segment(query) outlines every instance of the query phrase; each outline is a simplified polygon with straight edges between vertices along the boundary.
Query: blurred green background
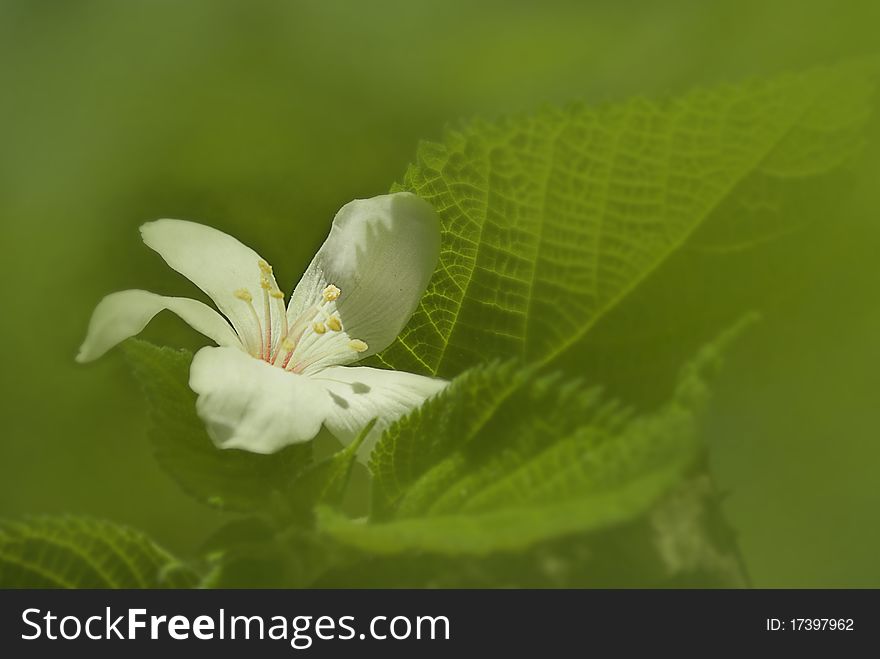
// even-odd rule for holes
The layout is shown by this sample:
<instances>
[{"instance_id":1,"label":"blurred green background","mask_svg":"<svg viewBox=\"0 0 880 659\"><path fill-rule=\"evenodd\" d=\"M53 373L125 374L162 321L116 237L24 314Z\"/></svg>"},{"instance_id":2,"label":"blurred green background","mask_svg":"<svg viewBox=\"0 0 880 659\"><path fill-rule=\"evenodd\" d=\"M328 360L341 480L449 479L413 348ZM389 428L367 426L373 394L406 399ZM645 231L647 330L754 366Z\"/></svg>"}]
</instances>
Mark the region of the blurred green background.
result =
<instances>
[{"instance_id":1,"label":"blurred green background","mask_svg":"<svg viewBox=\"0 0 880 659\"><path fill-rule=\"evenodd\" d=\"M871 2L738 0L650 2L284 2L244 1L57 2L1 0L0 5L0 213L4 359L0 377L0 515L72 512L101 516L142 529L185 556L218 524L221 516L192 502L159 470L145 438L146 404L118 352L90 367L75 366L73 357L95 303L107 292L132 287L189 295L192 287L139 243L137 225L160 216L202 221L234 234L274 264L281 286L290 289L322 240L335 211L349 199L382 193L402 175L421 138L437 138L458 119L533 110L547 103L596 102L685 91L691 87L800 69L872 52L880 13ZM664 309L662 295L644 295L643 315L665 321L671 335L701 323L710 307L729 317L748 307L762 310L766 320L736 348L722 377L706 428L713 445L713 467L756 586L880 586L880 505L877 395L880 391L880 216L880 119L874 117L863 153L786 212L805 219L792 235L736 255L738 274L686 299L694 317ZM162 343L195 348L199 337L174 318L159 318L145 335ZM686 279L696 252L669 265L667 283Z\"/></svg>"}]
</instances>

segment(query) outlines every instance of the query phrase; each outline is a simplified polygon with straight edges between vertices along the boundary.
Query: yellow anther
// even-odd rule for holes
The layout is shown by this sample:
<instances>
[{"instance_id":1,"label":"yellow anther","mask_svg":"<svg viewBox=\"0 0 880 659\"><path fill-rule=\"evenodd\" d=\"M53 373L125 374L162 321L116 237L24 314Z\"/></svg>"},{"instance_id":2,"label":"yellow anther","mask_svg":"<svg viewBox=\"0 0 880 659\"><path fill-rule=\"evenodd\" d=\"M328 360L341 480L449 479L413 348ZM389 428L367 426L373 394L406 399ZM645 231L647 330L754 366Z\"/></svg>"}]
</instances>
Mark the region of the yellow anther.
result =
<instances>
[{"instance_id":1,"label":"yellow anther","mask_svg":"<svg viewBox=\"0 0 880 659\"><path fill-rule=\"evenodd\" d=\"M296 348L296 344L291 340L289 338L285 337L282 342L281 345L284 351L288 352L292 352Z\"/></svg>"},{"instance_id":2,"label":"yellow anther","mask_svg":"<svg viewBox=\"0 0 880 659\"><path fill-rule=\"evenodd\" d=\"M265 260L260 259L258 262L258 265L262 273L267 276L271 275L273 271L272 266L268 264Z\"/></svg>"},{"instance_id":3,"label":"yellow anther","mask_svg":"<svg viewBox=\"0 0 880 659\"><path fill-rule=\"evenodd\" d=\"M264 276L260 278L260 287L263 289L268 291L272 288L272 284L270 280L266 277Z\"/></svg>"},{"instance_id":4,"label":"yellow anther","mask_svg":"<svg viewBox=\"0 0 880 659\"><path fill-rule=\"evenodd\" d=\"M278 289L277 288L275 289L270 291L269 294L272 298L279 299L283 299L284 297L284 293Z\"/></svg>"},{"instance_id":5,"label":"yellow anther","mask_svg":"<svg viewBox=\"0 0 880 659\"><path fill-rule=\"evenodd\" d=\"M341 331L342 327L340 319L336 316L332 316L327 320L326 324L329 329L333 331Z\"/></svg>"},{"instance_id":6,"label":"yellow anther","mask_svg":"<svg viewBox=\"0 0 880 659\"><path fill-rule=\"evenodd\" d=\"M234 291L234 296L238 299L242 300L246 302L252 302L252 296L248 290L241 288L243 289L238 289Z\"/></svg>"},{"instance_id":7,"label":"yellow anther","mask_svg":"<svg viewBox=\"0 0 880 659\"><path fill-rule=\"evenodd\" d=\"M326 326L321 322L315 322L312 327L315 333L320 334L324 334L327 330Z\"/></svg>"},{"instance_id":8,"label":"yellow anther","mask_svg":"<svg viewBox=\"0 0 880 659\"><path fill-rule=\"evenodd\" d=\"M323 291L322 293L324 301L334 301L338 299L341 294L341 290L333 284L329 284Z\"/></svg>"},{"instance_id":9,"label":"yellow anther","mask_svg":"<svg viewBox=\"0 0 880 659\"><path fill-rule=\"evenodd\" d=\"M354 339L349 342L349 347L356 352L360 353L365 351L368 349L368 345L363 341L358 339Z\"/></svg>"}]
</instances>

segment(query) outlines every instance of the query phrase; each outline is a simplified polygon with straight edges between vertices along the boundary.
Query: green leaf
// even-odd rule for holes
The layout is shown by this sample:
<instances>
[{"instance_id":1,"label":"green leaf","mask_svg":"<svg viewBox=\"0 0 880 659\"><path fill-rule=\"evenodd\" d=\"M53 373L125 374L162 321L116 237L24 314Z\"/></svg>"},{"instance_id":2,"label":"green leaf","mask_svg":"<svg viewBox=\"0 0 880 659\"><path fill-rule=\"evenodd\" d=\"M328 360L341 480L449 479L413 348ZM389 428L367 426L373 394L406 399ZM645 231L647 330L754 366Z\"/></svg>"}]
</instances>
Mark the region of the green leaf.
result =
<instances>
[{"instance_id":1,"label":"green leaf","mask_svg":"<svg viewBox=\"0 0 880 659\"><path fill-rule=\"evenodd\" d=\"M873 84L868 66L849 65L695 92L661 102L635 100L599 108L548 109L536 114L491 122L475 121L447 134L442 142L421 144L416 163L407 171L402 187L428 199L440 213L443 234L440 263L422 303L397 341L378 357L375 362L403 370L451 377L485 360L517 356L528 362L547 361L576 342L686 241L690 235L743 187L754 187L756 179L798 178L820 173L840 163L858 144Z\"/></svg>"},{"instance_id":2,"label":"green leaf","mask_svg":"<svg viewBox=\"0 0 880 659\"><path fill-rule=\"evenodd\" d=\"M431 398L405 418L394 423L386 430L371 454L369 466L374 477L372 517L380 517L393 506L424 472L456 448L468 442L478 434L504 401L515 391L525 383L529 373L513 362L472 369L454 380L442 395ZM457 402L452 407L448 404L451 399ZM413 432L412 428L420 428L422 432Z\"/></svg>"},{"instance_id":3,"label":"green leaf","mask_svg":"<svg viewBox=\"0 0 880 659\"><path fill-rule=\"evenodd\" d=\"M594 588L741 587L747 584L734 535L724 521L719 509L719 499L704 469L699 469L656 503L648 514L601 532L584 533L546 541L519 552L497 551L484 556L452 555L418 552L388 555L369 555L365 560L336 566L322 575L316 585L327 588L475 588Z\"/></svg>"},{"instance_id":4,"label":"green leaf","mask_svg":"<svg viewBox=\"0 0 880 659\"><path fill-rule=\"evenodd\" d=\"M402 419L383 437L384 451L393 454L398 446L413 452L421 443L446 444L448 455L390 498L389 521L370 523L352 521L326 507L318 509L318 527L338 540L369 552L390 553L418 550L444 554L485 554L501 550L519 550L545 540L578 532L597 531L626 522L649 510L657 500L679 482L703 451L695 429L696 413L705 401L707 371L716 367L727 344L752 318L747 318L705 348L683 370L673 397L655 413L638 415L615 402L604 401L598 389L556 377L510 379L520 384L511 394L480 411L483 419L471 437L459 437L462 407L471 408L478 392L485 390L485 381L496 382L499 367L490 367L467 374L428 405ZM377 486L387 491L400 484L386 471L376 473Z\"/></svg>"},{"instance_id":5,"label":"green leaf","mask_svg":"<svg viewBox=\"0 0 880 659\"><path fill-rule=\"evenodd\" d=\"M410 518L373 525L357 524L328 508L320 508L318 512L320 527L339 541L374 553L396 553L411 550L418 550L449 554L486 554L493 551L523 549L542 540L585 530L599 530L624 521L642 512L660 495L678 480L686 463L682 460L637 476L628 476L626 481L612 486L602 483L593 487L601 491L574 493L571 499L530 505L519 504L487 509L473 508L444 514ZM539 476L541 467L532 467L535 476Z\"/></svg>"},{"instance_id":6,"label":"green leaf","mask_svg":"<svg viewBox=\"0 0 880 659\"><path fill-rule=\"evenodd\" d=\"M357 457L357 451L376 423L376 419L372 419L361 431L352 443L328 457L307 467L298 475L290 486L288 498L292 509L298 512L301 518L310 519L315 506L321 504L337 506L341 504L353 465Z\"/></svg>"},{"instance_id":7,"label":"green leaf","mask_svg":"<svg viewBox=\"0 0 880 659\"><path fill-rule=\"evenodd\" d=\"M124 345L126 355L151 404L152 429L150 434L159 462L188 493L207 504L224 510L273 512L286 502L287 493L295 475L311 462L312 446L310 442L291 446L275 454L261 455L233 449L221 450L212 443L195 411L196 396L188 386L189 368L192 358L189 352L156 346L140 340L129 340Z\"/></svg>"},{"instance_id":8,"label":"green leaf","mask_svg":"<svg viewBox=\"0 0 880 659\"><path fill-rule=\"evenodd\" d=\"M199 576L142 534L126 527L94 519L64 516L31 518L21 521L0 521L0 588L181 588L195 586Z\"/></svg>"}]
</instances>

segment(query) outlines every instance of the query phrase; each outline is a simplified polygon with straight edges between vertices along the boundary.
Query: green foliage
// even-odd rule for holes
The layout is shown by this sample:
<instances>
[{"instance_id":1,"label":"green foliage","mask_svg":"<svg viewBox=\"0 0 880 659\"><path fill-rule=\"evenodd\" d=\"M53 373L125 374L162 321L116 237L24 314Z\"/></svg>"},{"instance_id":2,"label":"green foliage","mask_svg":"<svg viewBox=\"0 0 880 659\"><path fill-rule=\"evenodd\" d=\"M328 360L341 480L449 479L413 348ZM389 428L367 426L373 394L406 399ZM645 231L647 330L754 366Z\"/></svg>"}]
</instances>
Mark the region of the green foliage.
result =
<instances>
[{"instance_id":1,"label":"green foliage","mask_svg":"<svg viewBox=\"0 0 880 659\"><path fill-rule=\"evenodd\" d=\"M456 448L467 443L480 432L505 400L526 382L529 373L513 362L475 368L456 378L442 394L431 399L404 419L399 421L386 430L371 454L370 467L374 477L372 514L374 518L383 516L389 507L396 504L400 498L423 473ZM454 406L448 406L450 400L456 401Z\"/></svg>"},{"instance_id":2,"label":"green foliage","mask_svg":"<svg viewBox=\"0 0 880 659\"><path fill-rule=\"evenodd\" d=\"M475 121L448 133L442 143L423 143L401 186L429 200L440 213L443 233L441 261L421 305L397 341L377 359L393 368L451 377L486 359L518 356L530 362L546 361L581 339L600 318L629 294L727 200L757 180L814 175L839 164L858 145L873 86L867 66L850 65L694 92L658 103L639 99L598 108L574 107L489 122Z\"/></svg>"},{"instance_id":3,"label":"green foliage","mask_svg":"<svg viewBox=\"0 0 880 659\"><path fill-rule=\"evenodd\" d=\"M721 514L713 485L705 475L691 475L654 505L649 513L599 533L583 533L538 543L525 551L497 551L484 556L414 552L387 555L375 554L356 562L343 563L319 576L316 585L323 587L419 588L501 588L741 587L747 583L740 561L735 537Z\"/></svg>"},{"instance_id":4,"label":"green foliage","mask_svg":"<svg viewBox=\"0 0 880 659\"><path fill-rule=\"evenodd\" d=\"M326 505L337 506L341 504L353 465L356 460L358 449L376 424L375 418L366 425L352 443L328 457L305 468L291 483L288 497L291 508L299 513L301 517L309 520L316 505Z\"/></svg>"},{"instance_id":5,"label":"green foliage","mask_svg":"<svg viewBox=\"0 0 880 659\"><path fill-rule=\"evenodd\" d=\"M550 375L539 378L511 375L507 366L492 366L467 373L430 403L396 423L382 438L377 452L394 456L398 447L404 447L402 464L405 471L412 468L406 457L419 453L420 444L427 444L436 462L415 478L398 479L390 459L375 474L377 488L395 492L389 521L366 524L352 521L326 508L319 511L319 527L340 541L374 553L397 553L413 550L451 554L486 554L494 551L522 549L548 539L579 532L596 531L626 522L646 511L679 481L702 453L694 419L706 396L706 373L716 366L726 345L743 328L741 323L706 347L683 370L673 397L662 407L651 414L636 414L618 403L604 400L598 389ZM487 386L500 379L511 384L512 391L486 402L478 415L469 414ZM469 416L479 418L462 432L462 419ZM438 454L437 446L446 447L442 455ZM411 485L401 492L404 480Z\"/></svg>"},{"instance_id":6,"label":"green foliage","mask_svg":"<svg viewBox=\"0 0 880 659\"><path fill-rule=\"evenodd\" d=\"M268 456L237 450L218 450L211 441L195 410L196 397L188 385L191 354L187 351L158 347L140 340L130 340L125 343L126 355L150 402L153 427L150 434L159 462L189 494L212 506L231 511L272 511L284 500L295 475L311 462L312 456L311 443L293 445L274 455Z\"/></svg>"},{"instance_id":7,"label":"green foliage","mask_svg":"<svg viewBox=\"0 0 880 659\"><path fill-rule=\"evenodd\" d=\"M154 427L151 437L159 460L188 493L213 506L250 515L225 525L205 546L203 587L343 585L404 586L740 586L746 582L734 536L721 514L697 421L708 393L708 379L743 321L700 350L668 388L666 380L651 381L653 405L602 390L609 370L579 371L576 360L551 374L548 363L576 344L625 299L637 299L651 275L712 217L724 222L732 243L753 241L747 212L773 199L778 183L824 172L843 162L858 146L872 86L865 67L851 65L692 93L660 102L640 100L593 109L578 106L490 122L476 121L448 133L442 143L423 143L401 186L430 200L441 216L443 238L440 264L419 309L397 341L373 361L384 366L454 378L450 387L386 429L370 457L372 510L368 519L351 519L342 508L358 447L373 427L365 428L355 443L315 464L310 442L267 456L215 449L195 412L195 396L187 386L191 354L129 340L125 351L150 400ZM606 356L612 373L635 353L624 335Z\"/></svg>"},{"instance_id":8,"label":"green foliage","mask_svg":"<svg viewBox=\"0 0 880 659\"><path fill-rule=\"evenodd\" d=\"M79 517L39 517L18 521L0 521L0 588L179 588L194 586L198 577L195 573L139 532L109 522Z\"/></svg>"}]
</instances>

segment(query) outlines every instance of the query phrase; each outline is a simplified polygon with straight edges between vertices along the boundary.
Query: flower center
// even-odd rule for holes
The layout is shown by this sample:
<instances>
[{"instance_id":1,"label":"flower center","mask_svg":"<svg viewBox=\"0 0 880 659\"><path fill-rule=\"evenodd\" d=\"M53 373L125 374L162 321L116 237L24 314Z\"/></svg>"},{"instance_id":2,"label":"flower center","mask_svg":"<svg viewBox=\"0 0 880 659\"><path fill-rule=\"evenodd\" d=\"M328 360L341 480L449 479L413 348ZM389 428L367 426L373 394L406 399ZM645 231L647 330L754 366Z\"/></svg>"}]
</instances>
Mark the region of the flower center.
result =
<instances>
[{"instance_id":1,"label":"flower center","mask_svg":"<svg viewBox=\"0 0 880 659\"><path fill-rule=\"evenodd\" d=\"M275 366L294 373L309 375L327 366L348 363L356 360L359 354L369 349L365 342L350 337L345 330L335 303L343 292L333 284L327 284L322 291L320 299L295 318L289 320L284 301L284 295L277 285L271 266L261 259L258 263L260 271L260 286L262 290L264 311L262 319L253 302L253 295L245 288L234 290L234 296L248 306L257 333L241 337L244 348L253 356ZM280 332L273 333L273 318L280 318Z\"/></svg>"}]
</instances>

